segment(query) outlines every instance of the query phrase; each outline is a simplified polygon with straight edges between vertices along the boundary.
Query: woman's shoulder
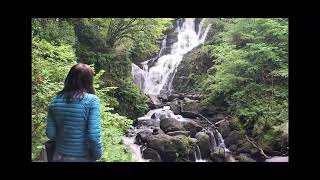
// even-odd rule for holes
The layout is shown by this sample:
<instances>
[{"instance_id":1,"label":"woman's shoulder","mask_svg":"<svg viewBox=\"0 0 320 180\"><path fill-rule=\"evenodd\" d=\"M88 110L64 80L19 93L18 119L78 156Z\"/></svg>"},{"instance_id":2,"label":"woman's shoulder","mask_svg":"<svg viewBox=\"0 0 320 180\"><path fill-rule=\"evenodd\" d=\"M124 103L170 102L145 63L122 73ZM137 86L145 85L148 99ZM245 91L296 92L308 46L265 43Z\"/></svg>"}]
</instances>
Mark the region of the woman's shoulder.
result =
<instances>
[{"instance_id":1,"label":"woman's shoulder","mask_svg":"<svg viewBox=\"0 0 320 180\"><path fill-rule=\"evenodd\" d=\"M98 97L99 96L97 96L94 94L88 94L90 93L86 94L86 100L90 102L96 101L100 101Z\"/></svg>"}]
</instances>

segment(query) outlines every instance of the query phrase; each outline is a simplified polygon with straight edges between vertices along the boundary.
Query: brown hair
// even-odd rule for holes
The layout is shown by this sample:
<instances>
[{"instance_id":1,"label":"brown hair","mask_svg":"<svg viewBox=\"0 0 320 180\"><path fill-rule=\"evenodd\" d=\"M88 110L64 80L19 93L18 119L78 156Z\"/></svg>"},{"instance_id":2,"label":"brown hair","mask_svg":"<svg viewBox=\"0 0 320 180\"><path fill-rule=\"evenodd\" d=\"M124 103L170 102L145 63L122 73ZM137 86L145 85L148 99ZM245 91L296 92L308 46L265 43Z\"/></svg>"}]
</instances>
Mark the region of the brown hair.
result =
<instances>
[{"instance_id":1,"label":"brown hair","mask_svg":"<svg viewBox=\"0 0 320 180\"><path fill-rule=\"evenodd\" d=\"M72 98L73 99L79 99L83 98L85 93L95 94L95 91L93 85L93 80L94 72L90 66L86 64L79 63L79 64L74 65L70 70L65 80L63 90L58 93L58 95L63 95L67 102L70 102Z\"/></svg>"}]
</instances>

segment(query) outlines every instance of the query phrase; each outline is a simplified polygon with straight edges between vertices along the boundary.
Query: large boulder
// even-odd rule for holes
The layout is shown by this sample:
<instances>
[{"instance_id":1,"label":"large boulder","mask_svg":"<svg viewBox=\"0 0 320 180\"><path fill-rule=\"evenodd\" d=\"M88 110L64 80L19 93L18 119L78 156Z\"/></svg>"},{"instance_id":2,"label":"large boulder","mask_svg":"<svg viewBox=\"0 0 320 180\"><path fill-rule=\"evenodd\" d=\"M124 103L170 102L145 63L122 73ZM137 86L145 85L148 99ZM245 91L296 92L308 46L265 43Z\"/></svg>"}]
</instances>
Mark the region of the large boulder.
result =
<instances>
[{"instance_id":1,"label":"large boulder","mask_svg":"<svg viewBox=\"0 0 320 180\"><path fill-rule=\"evenodd\" d=\"M170 114L170 110L160 110L162 111L155 112L151 115L151 119L155 119L160 120L165 118L169 118L171 113Z\"/></svg>"},{"instance_id":2,"label":"large boulder","mask_svg":"<svg viewBox=\"0 0 320 180\"><path fill-rule=\"evenodd\" d=\"M238 145L240 140L242 139L242 136L240 132L238 131L232 131L227 137L224 141L224 142L227 148L228 147L232 145Z\"/></svg>"},{"instance_id":3,"label":"large boulder","mask_svg":"<svg viewBox=\"0 0 320 180\"><path fill-rule=\"evenodd\" d=\"M181 122L173 118L163 118L162 120L161 118L160 124L160 128L166 133L174 131L181 131L186 130L183 127Z\"/></svg>"},{"instance_id":4,"label":"large boulder","mask_svg":"<svg viewBox=\"0 0 320 180\"><path fill-rule=\"evenodd\" d=\"M161 162L161 158L158 152L155 150L151 148L147 148L143 151L142 156L144 159L150 159L154 161L152 162Z\"/></svg>"},{"instance_id":5,"label":"large boulder","mask_svg":"<svg viewBox=\"0 0 320 180\"><path fill-rule=\"evenodd\" d=\"M221 134L223 138L225 138L229 135L231 131L229 123L229 121L226 120L222 121L220 124L219 122L219 126L218 129Z\"/></svg>"},{"instance_id":6,"label":"large boulder","mask_svg":"<svg viewBox=\"0 0 320 180\"><path fill-rule=\"evenodd\" d=\"M183 128L184 126L185 130L190 131L190 133L191 137L195 137L196 133L200 132L203 128L195 122L193 121L187 121L183 122Z\"/></svg>"},{"instance_id":7,"label":"large boulder","mask_svg":"<svg viewBox=\"0 0 320 180\"><path fill-rule=\"evenodd\" d=\"M138 132L135 138L135 144L140 145L141 145L145 144L148 136L152 135L152 130L148 129Z\"/></svg>"},{"instance_id":8,"label":"large boulder","mask_svg":"<svg viewBox=\"0 0 320 180\"><path fill-rule=\"evenodd\" d=\"M171 136L164 134L159 134L157 135L149 136L147 139L147 147L156 150L159 154L162 160L166 162L177 161L178 161L182 159L188 159L191 149L196 146L196 141L192 140L192 139L182 135L172 136Z\"/></svg>"},{"instance_id":9,"label":"large boulder","mask_svg":"<svg viewBox=\"0 0 320 180\"><path fill-rule=\"evenodd\" d=\"M171 143L173 137L170 136L165 134L159 134L157 135L149 136L147 139L147 147L152 148L160 152L165 152L167 150L173 150L170 144L170 141Z\"/></svg>"},{"instance_id":10,"label":"large boulder","mask_svg":"<svg viewBox=\"0 0 320 180\"><path fill-rule=\"evenodd\" d=\"M215 148L213 152L210 153L210 157L213 162L224 162L226 161L225 154L225 149L221 147L216 147L218 148Z\"/></svg>"},{"instance_id":11,"label":"large boulder","mask_svg":"<svg viewBox=\"0 0 320 180\"><path fill-rule=\"evenodd\" d=\"M172 112L176 115L179 115L181 112L181 106L179 101L175 101L168 103L170 104L170 108Z\"/></svg>"},{"instance_id":12,"label":"large boulder","mask_svg":"<svg viewBox=\"0 0 320 180\"><path fill-rule=\"evenodd\" d=\"M210 156L210 154L212 150L210 142L210 138L209 135L208 135L204 132L198 132L195 136L195 137L198 141L199 149L200 147L201 157L204 158L209 158Z\"/></svg>"}]
</instances>

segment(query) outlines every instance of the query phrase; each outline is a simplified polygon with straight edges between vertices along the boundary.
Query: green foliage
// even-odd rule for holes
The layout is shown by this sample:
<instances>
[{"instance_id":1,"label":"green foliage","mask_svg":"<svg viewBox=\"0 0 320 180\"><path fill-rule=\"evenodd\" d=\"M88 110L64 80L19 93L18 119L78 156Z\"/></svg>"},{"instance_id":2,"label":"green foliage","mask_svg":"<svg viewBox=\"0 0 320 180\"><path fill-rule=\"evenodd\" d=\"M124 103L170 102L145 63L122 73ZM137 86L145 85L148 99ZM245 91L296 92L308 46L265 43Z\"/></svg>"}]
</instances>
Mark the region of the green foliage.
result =
<instances>
[{"instance_id":1,"label":"green foliage","mask_svg":"<svg viewBox=\"0 0 320 180\"><path fill-rule=\"evenodd\" d=\"M59 46L55 46L43 39L40 41L33 38L32 55L33 59L32 60L32 158L34 161L38 157L42 147L42 145L47 139L45 135L45 131L47 111L47 107L52 98L63 88L64 79L72 66L76 64L74 55L72 56L73 51L69 48L62 48ZM111 96L106 95L116 87L103 87L104 83L99 79L105 71L100 71L95 77L95 84L96 92L101 101L101 119L104 149L102 161L130 161L131 156L127 151L125 146L121 144L121 140L125 131L132 124L132 120L126 118L117 114L111 113L112 108L109 108ZM58 54L53 55L50 53L53 51ZM65 57L73 57L73 59L69 58L62 60ZM68 47L67 45L60 45ZM70 54L67 56L64 54Z\"/></svg>"},{"instance_id":2,"label":"green foliage","mask_svg":"<svg viewBox=\"0 0 320 180\"><path fill-rule=\"evenodd\" d=\"M119 80L119 90L114 94L120 103L121 102L117 108L115 108L116 111L132 119L136 119L136 118L141 116L145 114L148 109L147 102L148 104L148 100L147 98L142 92L131 80L127 79L123 80Z\"/></svg>"},{"instance_id":3,"label":"green foliage","mask_svg":"<svg viewBox=\"0 0 320 180\"><path fill-rule=\"evenodd\" d=\"M287 19L233 19L219 23L223 23L223 30L217 33L220 41L204 47L210 49L212 59L215 64L210 70L203 84L204 93L206 94L206 101L208 104L215 103L217 99L223 97L235 119L237 119L233 126L239 129L245 129L249 135L252 135L258 143L265 147L270 147L281 135L280 131L285 131L284 124L288 123L288 23ZM282 127L278 129L274 127Z\"/></svg>"},{"instance_id":4,"label":"green foliage","mask_svg":"<svg viewBox=\"0 0 320 180\"><path fill-rule=\"evenodd\" d=\"M49 103L56 93L62 89L64 80L71 66L75 64L75 58L74 54L70 45L53 45L44 39L40 40L34 37L32 40L32 159L36 159L38 157L42 147L42 144L46 141L45 132L46 121L47 113L47 107Z\"/></svg>"},{"instance_id":5,"label":"green foliage","mask_svg":"<svg viewBox=\"0 0 320 180\"><path fill-rule=\"evenodd\" d=\"M121 144L123 136L123 132L120 130L112 126L106 127L103 124L102 127L106 129L106 130L102 132L102 136L104 140L103 143L104 150L102 155L101 162L130 162L133 160L131 155L127 148L123 145Z\"/></svg>"},{"instance_id":6,"label":"green foliage","mask_svg":"<svg viewBox=\"0 0 320 180\"><path fill-rule=\"evenodd\" d=\"M163 35L162 33L169 27L171 19L167 18L89 18L83 18L75 20L74 19L75 31L78 38L77 51L77 55L80 59L89 61L87 56L88 53L100 53L103 57L111 54L112 56L114 50L118 48L125 48L128 52L132 53L142 60L146 57L158 51L160 40ZM110 63L101 59L100 64L102 66ZM87 62L91 64L95 62ZM96 59L94 58L88 58L91 59Z\"/></svg>"},{"instance_id":7,"label":"green foliage","mask_svg":"<svg viewBox=\"0 0 320 180\"><path fill-rule=\"evenodd\" d=\"M94 64L96 71L105 70L105 74L100 78L105 82L105 86L117 86L119 89L109 96L118 99L112 104L116 112L129 118L134 119L143 114L147 108L147 98L133 82L131 75L131 63L137 59L143 60L159 50L160 39L163 37L163 33L168 27L170 29L171 19L163 18L80 18L71 20L75 27L75 33L78 39L76 47L76 54L78 58L78 62L83 62L89 64Z\"/></svg>"},{"instance_id":8,"label":"green foliage","mask_svg":"<svg viewBox=\"0 0 320 180\"><path fill-rule=\"evenodd\" d=\"M130 154L127 149L122 143L122 139L125 132L132 124L132 120L120 115L116 113L109 112L114 109L109 107L110 103L109 98L111 98L108 93L118 89L115 87L104 87L104 83L100 79L104 72L103 70L95 75L95 81L96 95L100 98L101 106L101 123L103 144L104 150L100 161L106 161L110 162L119 161L121 162L126 161L131 161L132 156Z\"/></svg>"},{"instance_id":9,"label":"green foliage","mask_svg":"<svg viewBox=\"0 0 320 180\"><path fill-rule=\"evenodd\" d=\"M75 44L75 40L76 40L73 27L66 19L62 18L33 18L32 21L32 36L34 37L36 36L42 39L46 40L52 44L60 45L61 44L68 44L72 46Z\"/></svg>"}]
</instances>

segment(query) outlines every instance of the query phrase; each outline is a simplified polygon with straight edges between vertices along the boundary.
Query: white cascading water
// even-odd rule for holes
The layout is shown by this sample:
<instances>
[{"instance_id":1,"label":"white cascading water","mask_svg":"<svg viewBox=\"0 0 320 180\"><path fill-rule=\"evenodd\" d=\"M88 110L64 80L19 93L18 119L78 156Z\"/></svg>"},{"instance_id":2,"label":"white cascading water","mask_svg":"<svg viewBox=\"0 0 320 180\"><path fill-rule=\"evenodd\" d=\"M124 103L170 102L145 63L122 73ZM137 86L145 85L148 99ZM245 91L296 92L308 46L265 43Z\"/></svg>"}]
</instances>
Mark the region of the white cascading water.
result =
<instances>
[{"instance_id":1,"label":"white cascading water","mask_svg":"<svg viewBox=\"0 0 320 180\"><path fill-rule=\"evenodd\" d=\"M135 141L134 137L124 137L123 140L123 144L127 145L129 147L132 154L132 157L135 162L149 162L149 160L144 159L143 160L142 155L140 151L140 146L136 144L134 144L134 139Z\"/></svg>"},{"instance_id":2,"label":"white cascading water","mask_svg":"<svg viewBox=\"0 0 320 180\"><path fill-rule=\"evenodd\" d=\"M172 89L172 81L177 68L181 61L183 57L183 55L190 51L197 46L203 43L210 27L210 25L206 28L205 32L202 28L204 19L200 22L198 34L195 30L195 18L185 18L185 20L181 27L177 26L175 30L178 34L178 41L173 44L171 48L171 52L165 55L161 55L165 47L167 35L163 40L161 49L159 53L159 57L156 62L151 68L147 66L148 61L142 62L143 70L134 64L132 64L132 74L134 78L135 83L140 86L140 87L146 94L151 95L157 95L161 94L162 90L169 93Z\"/></svg>"},{"instance_id":3,"label":"white cascading water","mask_svg":"<svg viewBox=\"0 0 320 180\"><path fill-rule=\"evenodd\" d=\"M203 31L203 25L204 19L199 23L199 27L198 34L195 30L195 18L185 18L185 20L180 27L179 23L175 30L178 34L178 41L171 45L171 50L169 54L163 55L163 53L166 47L167 37L166 34L164 38L161 43L161 48L158 57L145 61L141 63L142 69L138 66L132 63L132 74L134 82L143 90L145 94L149 95L152 101L156 104L160 102L156 96L159 95L163 92L172 92L172 82L178 66L180 63L184 55L199 45L204 43L207 34L211 25L210 25ZM148 160L143 159L140 150L140 146L134 144L134 137L124 137L123 142L130 148L133 153L133 158L138 162L148 162ZM186 121L189 119L184 118L180 115L174 115L169 106L164 106L163 108L155 109L148 112L145 116L138 118L138 120L145 120L150 119L152 114L156 113L167 112L169 115L169 117L173 117L180 121ZM201 154L199 148L196 157L196 162L207 162L201 158ZM153 60L157 59L154 65L149 67L148 63Z\"/></svg>"}]
</instances>

